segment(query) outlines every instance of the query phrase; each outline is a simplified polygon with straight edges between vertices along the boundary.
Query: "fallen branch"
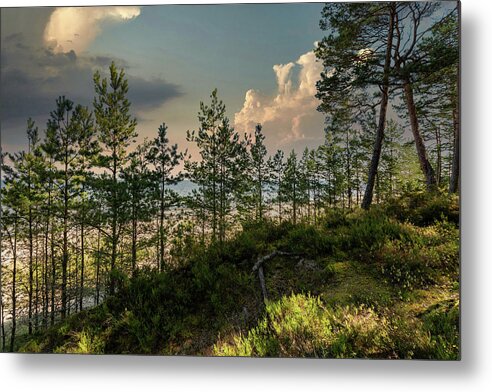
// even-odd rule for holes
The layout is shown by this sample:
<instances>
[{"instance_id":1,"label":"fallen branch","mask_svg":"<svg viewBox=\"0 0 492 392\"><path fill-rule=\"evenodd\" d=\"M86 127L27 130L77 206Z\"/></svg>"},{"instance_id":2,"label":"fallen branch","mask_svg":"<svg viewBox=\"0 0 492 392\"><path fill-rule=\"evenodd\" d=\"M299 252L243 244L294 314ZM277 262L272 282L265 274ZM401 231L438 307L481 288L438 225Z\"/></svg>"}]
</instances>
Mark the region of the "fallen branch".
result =
<instances>
[{"instance_id":1,"label":"fallen branch","mask_svg":"<svg viewBox=\"0 0 492 392\"><path fill-rule=\"evenodd\" d=\"M286 256L290 257L297 258L301 257L303 255L280 251L274 251L274 252L259 258L255 264L252 269L253 272L257 270L263 263L275 257L280 256Z\"/></svg>"},{"instance_id":2,"label":"fallen branch","mask_svg":"<svg viewBox=\"0 0 492 392\"><path fill-rule=\"evenodd\" d=\"M252 269L253 272L258 271L259 278L264 302L267 301L268 296L267 295L263 266L265 262L274 258L278 256L286 256L294 258L301 258L302 255L281 251L275 251L271 253L262 257L259 257Z\"/></svg>"},{"instance_id":3,"label":"fallen branch","mask_svg":"<svg viewBox=\"0 0 492 392\"><path fill-rule=\"evenodd\" d=\"M260 265L258 269L258 274L260 282L263 298L264 302L268 300L266 286L264 277L263 266Z\"/></svg>"}]
</instances>

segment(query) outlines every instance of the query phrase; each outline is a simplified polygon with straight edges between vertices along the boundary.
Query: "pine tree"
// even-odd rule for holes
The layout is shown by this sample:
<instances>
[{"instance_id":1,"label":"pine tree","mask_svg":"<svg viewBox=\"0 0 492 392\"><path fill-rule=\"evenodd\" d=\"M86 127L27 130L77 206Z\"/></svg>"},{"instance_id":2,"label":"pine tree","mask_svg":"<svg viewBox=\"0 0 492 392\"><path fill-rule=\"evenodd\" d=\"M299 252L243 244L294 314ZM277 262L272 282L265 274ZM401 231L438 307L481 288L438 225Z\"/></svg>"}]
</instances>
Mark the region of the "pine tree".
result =
<instances>
[{"instance_id":1,"label":"pine tree","mask_svg":"<svg viewBox=\"0 0 492 392\"><path fill-rule=\"evenodd\" d=\"M459 66L459 39L458 12L456 7L443 18L438 20L431 28L430 35L421 40L417 52L421 60L412 75L415 80L416 102L416 109L419 117L424 140L430 147L429 154L435 168L437 186L449 179L449 192L454 193L458 190L459 174ZM444 161L448 163L447 168Z\"/></svg>"},{"instance_id":2,"label":"pine tree","mask_svg":"<svg viewBox=\"0 0 492 392\"><path fill-rule=\"evenodd\" d=\"M5 166L10 189L6 189L6 194L10 195L14 194L19 200L10 202L15 211L15 238L16 250L18 247L17 235L27 240L27 252L23 252L27 257L27 268L28 272L26 288L28 303L27 307L28 321L28 333L32 334L37 309L36 308L35 295L37 288L35 285L35 277L37 265L35 254L37 225L39 217L38 206L41 202L41 198L39 178L40 168L40 155L38 129L32 119L28 119L27 124L27 132L28 150L13 154L9 154L9 158L12 163L12 167ZM10 236L10 241L12 244L12 239Z\"/></svg>"},{"instance_id":3,"label":"pine tree","mask_svg":"<svg viewBox=\"0 0 492 392\"><path fill-rule=\"evenodd\" d=\"M119 179L129 158L127 150L137 135L135 130L137 122L130 114L130 102L127 97L128 89L128 82L122 69L118 71L113 61L109 68L110 74L109 79L102 78L99 72L94 73L94 82L96 95L93 105L99 142L102 150L98 160L99 167L106 169L99 184L100 189L106 196L106 206L110 226L109 231L104 231L105 236L109 243L110 249L110 272L109 293L113 294L115 290L115 283L116 264L118 257L118 245L126 217L122 202L125 197L125 188Z\"/></svg>"},{"instance_id":4,"label":"pine tree","mask_svg":"<svg viewBox=\"0 0 492 392\"><path fill-rule=\"evenodd\" d=\"M28 318L28 333L32 335L33 329L33 312L37 313L37 309L34 310L33 304L34 288L34 274L37 267L34 257L34 247L37 213L37 207L39 200L39 183L37 174L39 173L38 167L39 163L39 140L38 129L32 119L28 119L27 124L28 150L22 157L20 167L24 174L18 181L25 181L26 191L25 199L26 201L26 218L28 226L28 245L29 259Z\"/></svg>"},{"instance_id":5,"label":"pine tree","mask_svg":"<svg viewBox=\"0 0 492 392\"><path fill-rule=\"evenodd\" d=\"M379 193L382 199L386 199L395 196L397 191L396 186L396 179L398 175L398 169L397 164L401 157L401 144L403 133L403 128L397 124L394 120L389 120L386 129L386 135L382 151L380 172L378 173L379 179Z\"/></svg>"},{"instance_id":6,"label":"pine tree","mask_svg":"<svg viewBox=\"0 0 492 392\"><path fill-rule=\"evenodd\" d=\"M167 127L164 122L158 129L158 136L153 140L147 157L154 167L153 177L157 186L156 199L158 201L159 221L158 239L159 245L158 264L161 271L164 269L165 261L165 244L166 240L165 225L165 215L168 208L177 203L178 198L176 194L169 189L170 185L177 184L183 177L180 171L177 171L178 166L184 161L184 153L179 153L177 144L170 145L167 136Z\"/></svg>"},{"instance_id":7,"label":"pine tree","mask_svg":"<svg viewBox=\"0 0 492 392\"><path fill-rule=\"evenodd\" d=\"M281 186L283 195L286 202L290 203L291 207L291 219L293 224L297 224L298 220L298 211L302 196L300 184L301 182L301 175L297 156L294 150L292 150L287 159L284 174L284 178Z\"/></svg>"},{"instance_id":8,"label":"pine tree","mask_svg":"<svg viewBox=\"0 0 492 392\"><path fill-rule=\"evenodd\" d=\"M83 308L85 273L86 249L86 228L88 225L89 192L88 185L91 179L91 174L90 170L95 163L95 160L99 151L99 147L95 132L94 120L92 114L88 108L79 105L75 109L73 121L74 131L77 134L76 145L78 149L77 166L76 170L78 178L78 205L76 205L78 216L78 221L80 228L80 276L79 299L79 311Z\"/></svg>"},{"instance_id":9,"label":"pine tree","mask_svg":"<svg viewBox=\"0 0 492 392\"><path fill-rule=\"evenodd\" d=\"M131 266L132 276L136 271L138 266L137 253L138 248L139 226L139 222L147 222L151 220L153 195L153 179L150 172L148 155L149 156L150 143L146 139L143 143L137 146L136 150L130 153L128 166L123 169L122 179L127 188L127 198L126 202L128 206L127 211L129 211L131 224L130 223L131 241Z\"/></svg>"},{"instance_id":10,"label":"pine tree","mask_svg":"<svg viewBox=\"0 0 492 392\"><path fill-rule=\"evenodd\" d=\"M320 43L315 51L317 57L322 61L325 68L317 85L318 92L316 96L322 101L318 109L327 114L332 114L345 104L348 94L357 96L365 91L372 93L376 91L381 93L374 96L380 108L378 124L362 207L368 209L372 201L374 184L378 168L384 136L384 130L389 99L389 92L394 40L394 26L398 11L396 3L331 3L324 6L320 23L321 28L329 33Z\"/></svg>"},{"instance_id":11,"label":"pine tree","mask_svg":"<svg viewBox=\"0 0 492 392\"><path fill-rule=\"evenodd\" d=\"M56 173L56 183L60 191L60 200L63 237L62 254L61 314L62 319L66 317L68 310L68 271L70 254L69 253L69 233L71 225L71 215L77 208L77 199L81 194L81 190L85 181L85 175L90 157L93 153L95 146L93 122L89 110L79 105L74 107L74 103L63 96L56 100L56 109L51 112L47 127L45 147L53 153L53 160L59 167Z\"/></svg>"},{"instance_id":12,"label":"pine tree","mask_svg":"<svg viewBox=\"0 0 492 392\"><path fill-rule=\"evenodd\" d=\"M312 198L312 210L313 222L316 226L318 219L320 213L321 205L322 184L321 177L321 163L319 157L318 151L319 150L315 149L310 150L306 165L307 170L306 179L311 194L309 198L309 203Z\"/></svg>"},{"instance_id":13,"label":"pine tree","mask_svg":"<svg viewBox=\"0 0 492 392\"><path fill-rule=\"evenodd\" d=\"M306 147L303 151L303 153L299 162L299 173L298 188L300 196L299 199L300 210L302 213L302 207L306 207L307 211L305 211L306 217L309 222L311 215L311 199L312 195L311 182L310 178L311 174L309 168L309 149Z\"/></svg>"},{"instance_id":14,"label":"pine tree","mask_svg":"<svg viewBox=\"0 0 492 392\"><path fill-rule=\"evenodd\" d=\"M225 115L225 105L217 98L217 89L211 93L211 105L200 104L200 112L198 116L200 127L198 131L188 132L187 141L196 143L200 152L201 162L186 160L185 167L191 179L198 185L203 207L211 219L212 241L222 244L225 239L226 230L230 223L229 219L232 213L234 200L240 197L244 188L242 175L246 169L246 143L230 125L228 119Z\"/></svg>"},{"instance_id":15,"label":"pine tree","mask_svg":"<svg viewBox=\"0 0 492 392\"><path fill-rule=\"evenodd\" d=\"M13 352L15 340L18 297L17 282L19 271L19 247L21 238L27 238L27 285L23 285L27 292L28 333L32 335L35 318L37 319L37 305L35 295L38 289L36 285L35 276L37 268L37 261L35 255L35 245L37 221L39 217L37 206L42 202L40 191L39 177L41 160L40 155L38 129L32 119L28 119L27 128L28 150L9 155L11 166L4 165L3 168L6 174L5 183L5 189L2 196L2 208L6 207L6 212L3 217L3 226L9 242L12 256L12 287L11 296L12 322L10 348Z\"/></svg>"},{"instance_id":16,"label":"pine tree","mask_svg":"<svg viewBox=\"0 0 492 392\"><path fill-rule=\"evenodd\" d=\"M264 219L265 211L265 200L264 191L269 178L269 169L267 159L267 150L264 141L265 137L263 133L261 124L257 124L255 128L254 139L251 143L250 149L251 161L251 170L253 186L252 189L253 199L255 211L255 219L260 221Z\"/></svg>"},{"instance_id":17,"label":"pine tree","mask_svg":"<svg viewBox=\"0 0 492 392\"><path fill-rule=\"evenodd\" d=\"M270 179L270 186L271 192L276 194L273 201L276 203L276 213L278 218L279 224L282 220L282 203L283 199L282 186L284 179L285 164L284 159L284 153L282 150L278 150L273 156L269 158L268 163L269 170L271 174Z\"/></svg>"},{"instance_id":18,"label":"pine tree","mask_svg":"<svg viewBox=\"0 0 492 392\"><path fill-rule=\"evenodd\" d=\"M320 172L323 184L323 198L329 206L337 206L345 188L344 185L345 181L344 170L344 154L343 149L340 145L340 139L336 137L329 125L325 129L325 140L324 144L318 147L318 158L320 162Z\"/></svg>"},{"instance_id":19,"label":"pine tree","mask_svg":"<svg viewBox=\"0 0 492 392\"><path fill-rule=\"evenodd\" d=\"M425 143L422 133L422 119L419 115L417 99L418 93L418 79L426 74L430 70L435 71L439 68L443 69L450 64L455 64L455 71L451 73L450 80L454 82L458 80L457 68L458 58L458 48L457 44L458 30L456 24L453 33L456 45L443 48L441 43L436 43L436 48L441 47L441 51L449 51L450 55L445 56L449 62L445 60L442 65L438 63L444 59L440 57L437 62L421 47L426 45L427 38L437 26L444 24L449 18L449 14L436 20L438 16L434 11L439 10L439 4L430 2L426 3L415 2L402 4L402 10L395 26L395 34L399 38L394 54L395 62L394 66L396 78L402 91L420 165L425 178L428 191L433 191L437 184L436 171L429 159L428 149ZM403 36L409 36L407 40L403 40ZM434 64L428 68L429 62ZM426 25L432 24L431 29ZM456 9L450 13L456 13Z\"/></svg>"}]
</instances>

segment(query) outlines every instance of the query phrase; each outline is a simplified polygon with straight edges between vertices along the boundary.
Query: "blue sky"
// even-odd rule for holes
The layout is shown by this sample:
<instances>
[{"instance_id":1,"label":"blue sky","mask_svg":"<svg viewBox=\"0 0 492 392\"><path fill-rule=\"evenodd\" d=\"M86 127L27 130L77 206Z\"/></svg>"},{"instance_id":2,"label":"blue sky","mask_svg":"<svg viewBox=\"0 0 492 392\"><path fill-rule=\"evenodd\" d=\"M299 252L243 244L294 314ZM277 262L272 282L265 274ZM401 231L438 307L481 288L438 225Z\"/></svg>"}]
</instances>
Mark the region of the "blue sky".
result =
<instances>
[{"instance_id":1,"label":"blue sky","mask_svg":"<svg viewBox=\"0 0 492 392\"><path fill-rule=\"evenodd\" d=\"M139 139L155 137L159 124L167 122L170 141L194 153L193 146L186 143L186 131L198 128L197 116L200 101L208 102L210 94L215 87L225 104L231 124L240 132L251 132L257 123L262 123L269 151L295 149L299 152L306 147L317 147L324 139L323 115L316 110L318 102L314 96L322 68L312 51L316 42L324 36L318 25L324 3L186 5L41 8L1 8L1 123L3 148L8 151L15 151L25 147L25 125L28 117L33 117L42 132L58 95L64 95L78 103L91 106L94 93L92 75L97 70L106 72L111 61L124 68L129 81L132 110L138 121ZM455 8L456 2L444 2L436 16ZM398 117L390 107L390 117Z\"/></svg>"},{"instance_id":2,"label":"blue sky","mask_svg":"<svg viewBox=\"0 0 492 392\"><path fill-rule=\"evenodd\" d=\"M323 136L323 119L315 110L316 103L312 89L301 90L298 85L304 80L314 85L313 74L320 74L312 56L299 62L300 57L312 51L314 42L323 36L318 26L322 3L289 4L176 5L125 7L98 9L88 7L77 11L76 17L69 9L41 8L2 9L2 85L6 85L2 92L9 95L9 103L2 108L2 124L3 144L6 149L16 149L24 143L23 127L28 116L32 116L42 130L57 96L63 94L80 103L90 105L93 92L91 74L96 69L106 69L111 59L125 67L129 80L134 112L138 119L140 137L153 137L160 122L168 122L171 141L184 144L186 130L197 128L197 115L200 101L207 101L212 89L218 88L220 98L224 100L231 121L234 125L236 114L244 110L237 128L242 132L257 122L266 122L264 128L270 148L302 148L306 145L317 145ZM246 93L251 90L253 110L244 111ZM289 107L287 93L294 97L297 103ZM280 83L284 88L284 96L280 96Z\"/></svg>"}]
</instances>

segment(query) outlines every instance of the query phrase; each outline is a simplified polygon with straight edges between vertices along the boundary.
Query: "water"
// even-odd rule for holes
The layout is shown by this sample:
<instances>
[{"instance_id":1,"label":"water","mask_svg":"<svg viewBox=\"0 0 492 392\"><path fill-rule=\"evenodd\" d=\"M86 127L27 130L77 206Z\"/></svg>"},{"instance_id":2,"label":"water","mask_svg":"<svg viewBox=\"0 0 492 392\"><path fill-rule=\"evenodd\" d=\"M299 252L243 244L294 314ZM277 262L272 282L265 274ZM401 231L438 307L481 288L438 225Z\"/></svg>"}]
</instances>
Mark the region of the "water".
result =
<instances>
[{"instance_id":1,"label":"water","mask_svg":"<svg viewBox=\"0 0 492 392\"><path fill-rule=\"evenodd\" d=\"M169 186L169 190L170 189L176 192L181 196L185 196L191 193L194 190L199 188L196 184L189 180L183 180L174 185Z\"/></svg>"}]
</instances>

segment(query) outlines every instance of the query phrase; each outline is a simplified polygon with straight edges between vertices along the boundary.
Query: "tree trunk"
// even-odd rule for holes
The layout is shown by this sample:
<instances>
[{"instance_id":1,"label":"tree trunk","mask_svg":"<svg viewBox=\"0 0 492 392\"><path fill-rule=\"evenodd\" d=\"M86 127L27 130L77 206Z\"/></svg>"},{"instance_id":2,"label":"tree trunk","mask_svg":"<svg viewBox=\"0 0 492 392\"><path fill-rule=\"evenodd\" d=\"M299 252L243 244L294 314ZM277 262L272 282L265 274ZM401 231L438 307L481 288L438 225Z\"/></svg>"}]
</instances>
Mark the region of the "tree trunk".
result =
<instances>
[{"instance_id":1,"label":"tree trunk","mask_svg":"<svg viewBox=\"0 0 492 392\"><path fill-rule=\"evenodd\" d=\"M132 243L131 250L132 270L132 274L135 274L136 269L137 265L137 220L135 214L132 220Z\"/></svg>"},{"instance_id":2,"label":"tree trunk","mask_svg":"<svg viewBox=\"0 0 492 392\"><path fill-rule=\"evenodd\" d=\"M221 249L225 238L225 176L224 172L225 170L223 161L220 164L220 172L219 195L219 241Z\"/></svg>"},{"instance_id":3,"label":"tree trunk","mask_svg":"<svg viewBox=\"0 0 492 392\"><path fill-rule=\"evenodd\" d=\"M378 127L375 140L372 157L369 169L368 179L361 207L368 210L372 202L375 179L377 174L381 153L386 122L386 116L389 97L389 77L391 62L391 55L393 42L394 28L394 22L396 10L396 6L394 3L390 5L390 18L388 32L382 87L382 98L380 108Z\"/></svg>"},{"instance_id":4,"label":"tree trunk","mask_svg":"<svg viewBox=\"0 0 492 392\"><path fill-rule=\"evenodd\" d=\"M258 182L259 190L259 219L262 220L263 220L263 196L262 192L263 180L262 178L261 167L258 172L259 184Z\"/></svg>"},{"instance_id":5,"label":"tree trunk","mask_svg":"<svg viewBox=\"0 0 492 392\"><path fill-rule=\"evenodd\" d=\"M79 302L79 291L80 287L78 282L79 276L79 253L77 249L75 251L74 263L75 261L74 271L71 278L72 285L70 286L74 288L74 289L69 291L73 291L74 298L74 312L76 313L78 312ZM75 232L75 243L79 243L78 230L76 227ZM71 306L71 305L70 301L69 304L69 310Z\"/></svg>"},{"instance_id":6,"label":"tree trunk","mask_svg":"<svg viewBox=\"0 0 492 392\"><path fill-rule=\"evenodd\" d=\"M37 237L36 236L36 240L35 263L35 286L34 309L34 328L35 332L38 332L39 328L39 242Z\"/></svg>"},{"instance_id":7,"label":"tree trunk","mask_svg":"<svg viewBox=\"0 0 492 392\"><path fill-rule=\"evenodd\" d=\"M135 183L136 179L134 175L132 178L132 221L131 244L131 260L132 276L134 275L136 270L137 264L137 228L138 230L137 212L138 194L135 188Z\"/></svg>"},{"instance_id":8,"label":"tree trunk","mask_svg":"<svg viewBox=\"0 0 492 392\"><path fill-rule=\"evenodd\" d=\"M16 316L17 318L16 309L16 288L17 266L17 218L15 218L14 225L14 236L12 244L13 258L12 283L12 322L11 326L10 347L10 351L13 352L14 348L16 329Z\"/></svg>"},{"instance_id":9,"label":"tree trunk","mask_svg":"<svg viewBox=\"0 0 492 392\"><path fill-rule=\"evenodd\" d=\"M308 179L307 186L307 219L309 223L311 219L311 192L309 180Z\"/></svg>"},{"instance_id":10,"label":"tree trunk","mask_svg":"<svg viewBox=\"0 0 492 392\"><path fill-rule=\"evenodd\" d=\"M434 170L427 157L426 148L419 130L417 114L413 94L413 89L409 79L408 78L403 80L403 84L405 99L410 120L411 128L413 134L421 169L425 177L426 181L427 190L432 192L436 187L436 179Z\"/></svg>"},{"instance_id":11,"label":"tree trunk","mask_svg":"<svg viewBox=\"0 0 492 392\"><path fill-rule=\"evenodd\" d=\"M44 319L43 324L46 329L48 324L49 302L49 271L48 267L49 249L49 241L50 219L50 208L49 208L51 196L51 191L49 188L48 193L48 208L46 218L46 224L44 236L44 277L43 275L44 281L44 298L45 303L44 314Z\"/></svg>"},{"instance_id":12,"label":"tree trunk","mask_svg":"<svg viewBox=\"0 0 492 392\"><path fill-rule=\"evenodd\" d=\"M356 201L357 205L359 204L360 200L360 186L359 169L359 165L357 161L355 163L355 168L356 174L355 172L356 180Z\"/></svg>"},{"instance_id":13,"label":"tree trunk","mask_svg":"<svg viewBox=\"0 0 492 392\"><path fill-rule=\"evenodd\" d=\"M51 278L51 315L50 323L52 327L55 321L56 307L55 300L56 278L56 265L55 260L54 243L53 224L51 228L50 238L50 242L51 270L52 275Z\"/></svg>"},{"instance_id":14,"label":"tree trunk","mask_svg":"<svg viewBox=\"0 0 492 392\"><path fill-rule=\"evenodd\" d=\"M64 198L63 217L63 244L62 267L62 277L61 294L62 298L61 311L61 318L64 319L67 314L67 280L68 258L68 188L67 166L65 166Z\"/></svg>"},{"instance_id":15,"label":"tree trunk","mask_svg":"<svg viewBox=\"0 0 492 392\"><path fill-rule=\"evenodd\" d=\"M352 183L351 179L352 175L351 170L351 154L349 140L349 133L347 130L346 137L346 155L347 159L346 161L347 183L347 199L348 209L351 209L352 205Z\"/></svg>"},{"instance_id":16,"label":"tree trunk","mask_svg":"<svg viewBox=\"0 0 492 392\"><path fill-rule=\"evenodd\" d=\"M458 106L453 112L454 141L453 142L453 156L451 174L450 182L449 193L457 193L459 189L460 163L460 132L459 111Z\"/></svg>"},{"instance_id":17,"label":"tree trunk","mask_svg":"<svg viewBox=\"0 0 492 392\"><path fill-rule=\"evenodd\" d=\"M28 285L29 283L28 294L28 334L31 335L33 331L33 324L32 320L33 314L33 282L34 278L33 263L33 223L32 208L33 207L29 206L29 211L28 215L29 223L28 222L29 227L28 231L29 241L29 280ZM30 190L30 183L29 188Z\"/></svg>"},{"instance_id":18,"label":"tree trunk","mask_svg":"<svg viewBox=\"0 0 492 392\"><path fill-rule=\"evenodd\" d=\"M436 179L436 184L439 188L440 182L441 184L442 172L442 149L441 132L439 126L435 126L436 149L436 174L435 172Z\"/></svg>"},{"instance_id":19,"label":"tree trunk","mask_svg":"<svg viewBox=\"0 0 492 392\"><path fill-rule=\"evenodd\" d=\"M301 255L282 251L274 251L267 255L258 258L252 269L253 272L258 271L258 275L259 277L262 294L265 303L267 300L267 292L264 275L263 264L267 261L272 259L278 256L283 256L297 258L301 257Z\"/></svg>"},{"instance_id":20,"label":"tree trunk","mask_svg":"<svg viewBox=\"0 0 492 392\"><path fill-rule=\"evenodd\" d=\"M45 238L45 253L46 283L46 287L47 313L50 308L50 317L51 325L54 325L55 311L55 295L56 273L54 257L53 227L54 225L51 221L51 216L52 210L51 206L52 200L52 195L51 195L53 183L52 178L50 173L48 189L48 195L47 216ZM48 258L51 257L51 281L48 285ZM50 157L50 169L52 166L52 161ZM48 253L48 242L50 245L50 250ZM51 299L50 295L49 289L51 292ZM48 302L51 302L49 307Z\"/></svg>"},{"instance_id":21,"label":"tree trunk","mask_svg":"<svg viewBox=\"0 0 492 392\"><path fill-rule=\"evenodd\" d=\"M216 164L215 147L215 143L214 146L213 150L212 167L212 208L213 206L212 215L212 236L214 244L216 242L217 220L217 208L216 185L217 180L216 171Z\"/></svg>"},{"instance_id":22,"label":"tree trunk","mask_svg":"<svg viewBox=\"0 0 492 392\"><path fill-rule=\"evenodd\" d=\"M66 303L67 303L66 310L66 316L69 316L71 311L71 306L70 306L72 298L71 297L71 292L69 289L71 286L72 281L72 277L70 273L68 271L70 271L70 259L67 264L67 290ZM75 262L77 263L76 259Z\"/></svg>"},{"instance_id":23,"label":"tree trunk","mask_svg":"<svg viewBox=\"0 0 492 392\"><path fill-rule=\"evenodd\" d=\"M280 170L279 172L278 186L277 195L278 212L278 216L279 224L280 224L282 220L282 213L281 194L281 183Z\"/></svg>"},{"instance_id":24,"label":"tree trunk","mask_svg":"<svg viewBox=\"0 0 492 392\"><path fill-rule=\"evenodd\" d=\"M159 270L162 271L164 270L165 258L165 240L164 229L165 207L165 181L163 176L161 179L160 206L159 225Z\"/></svg>"},{"instance_id":25,"label":"tree trunk","mask_svg":"<svg viewBox=\"0 0 492 392\"><path fill-rule=\"evenodd\" d=\"M98 230L97 241L97 245L96 266L96 297L95 299L96 305L99 305L100 293L100 263L101 259L100 254L100 240L101 234L100 230Z\"/></svg>"},{"instance_id":26,"label":"tree trunk","mask_svg":"<svg viewBox=\"0 0 492 392\"><path fill-rule=\"evenodd\" d=\"M113 184L112 197L112 210L111 233L111 255L110 270L109 293L111 295L113 295L115 291L115 278L114 274L115 270L117 254L117 204L118 203L117 196L117 172L116 151L113 151L113 156L112 179Z\"/></svg>"},{"instance_id":27,"label":"tree trunk","mask_svg":"<svg viewBox=\"0 0 492 392\"><path fill-rule=\"evenodd\" d=\"M297 221L297 199L296 188L296 184L297 178L295 178L293 182L293 224L296 225ZM295 177L297 177L296 175Z\"/></svg>"},{"instance_id":28,"label":"tree trunk","mask_svg":"<svg viewBox=\"0 0 492 392\"><path fill-rule=\"evenodd\" d=\"M85 266L85 232L84 221L85 217L84 214L85 214L84 210L82 211L81 234L81 250L80 273L80 283L79 306L79 311L83 311L84 282ZM81 203L84 203L83 199ZM84 209L83 205L82 209Z\"/></svg>"}]
</instances>

